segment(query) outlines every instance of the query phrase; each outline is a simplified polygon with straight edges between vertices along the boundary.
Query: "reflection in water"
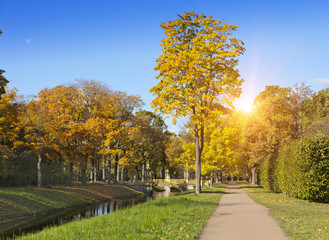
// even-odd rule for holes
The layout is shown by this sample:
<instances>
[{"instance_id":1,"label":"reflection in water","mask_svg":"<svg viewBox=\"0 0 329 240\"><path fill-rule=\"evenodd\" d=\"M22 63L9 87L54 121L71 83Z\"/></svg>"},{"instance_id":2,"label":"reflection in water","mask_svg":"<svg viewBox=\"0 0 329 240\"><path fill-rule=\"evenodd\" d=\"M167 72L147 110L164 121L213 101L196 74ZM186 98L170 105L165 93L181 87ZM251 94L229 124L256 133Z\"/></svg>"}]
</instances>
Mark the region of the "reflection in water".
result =
<instances>
[{"instance_id":1,"label":"reflection in water","mask_svg":"<svg viewBox=\"0 0 329 240\"><path fill-rule=\"evenodd\" d=\"M29 219L27 224L24 226L20 226L15 229L11 229L6 233L1 233L0 236L11 237L15 234L16 236L22 234L22 233L35 232L39 231L48 226L55 226L64 224L70 222L79 220L85 218L89 218L101 215L105 215L124 208L133 206L137 204L161 198L166 197L177 194L169 191L165 191L156 193L150 196L144 196L122 200L114 200L83 207L79 207L69 211L64 210L62 214L59 212L50 216L42 217L43 218L37 217Z\"/></svg>"}]
</instances>

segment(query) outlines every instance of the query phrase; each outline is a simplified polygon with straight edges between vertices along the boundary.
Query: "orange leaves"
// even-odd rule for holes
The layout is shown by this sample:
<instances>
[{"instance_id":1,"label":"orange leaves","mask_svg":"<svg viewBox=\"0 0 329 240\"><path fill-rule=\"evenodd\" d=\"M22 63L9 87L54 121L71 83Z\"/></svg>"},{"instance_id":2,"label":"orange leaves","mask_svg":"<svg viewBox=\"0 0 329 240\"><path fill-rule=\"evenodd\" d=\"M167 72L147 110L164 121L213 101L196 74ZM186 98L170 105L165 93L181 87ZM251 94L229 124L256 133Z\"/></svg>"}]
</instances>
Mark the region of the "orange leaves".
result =
<instances>
[{"instance_id":1,"label":"orange leaves","mask_svg":"<svg viewBox=\"0 0 329 240\"><path fill-rule=\"evenodd\" d=\"M18 104L15 104L17 98L16 91L17 90L12 90L10 91L7 89L5 94L2 95L2 98L0 98L0 143L4 143L7 144L14 141L19 131L19 127L17 123L18 114L19 106Z\"/></svg>"}]
</instances>

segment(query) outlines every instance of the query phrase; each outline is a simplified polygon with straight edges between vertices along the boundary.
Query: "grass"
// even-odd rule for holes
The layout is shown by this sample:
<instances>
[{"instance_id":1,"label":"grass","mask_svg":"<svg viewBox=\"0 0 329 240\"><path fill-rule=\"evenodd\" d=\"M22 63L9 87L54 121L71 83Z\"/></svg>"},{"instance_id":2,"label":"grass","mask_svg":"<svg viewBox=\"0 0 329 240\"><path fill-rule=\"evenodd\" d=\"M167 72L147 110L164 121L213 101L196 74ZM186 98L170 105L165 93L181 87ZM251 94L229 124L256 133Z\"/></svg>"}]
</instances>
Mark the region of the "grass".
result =
<instances>
[{"instance_id":1,"label":"grass","mask_svg":"<svg viewBox=\"0 0 329 240\"><path fill-rule=\"evenodd\" d=\"M91 219L86 219L57 227L50 227L38 233L22 236L21 239L115 239L183 239L194 239L198 238L207 221L217 207L222 192L218 189L205 189L202 194L196 195L192 193L187 193L167 198L163 198L142 204L106 215L99 216Z\"/></svg>"},{"instance_id":2,"label":"grass","mask_svg":"<svg viewBox=\"0 0 329 240\"><path fill-rule=\"evenodd\" d=\"M303 200L287 197L281 194L273 193L262 188L250 187L246 187L245 189L249 196L253 198L257 202L269 208L271 214L280 224L283 229L291 239L301 240L318 239L329 240L329 204L313 203Z\"/></svg>"},{"instance_id":3,"label":"grass","mask_svg":"<svg viewBox=\"0 0 329 240\"><path fill-rule=\"evenodd\" d=\"M54 186L46 188L27 187L17 188L0 188L0 232L6 232L16 226L22 225L24 222L28 221L30 217L35 216L39 217L50 213L54 213L56 210L68 208L100 201L106 199L115 199L140 195L141 193L123 186L115 185L95 184L91 184L86 186L76 185L72 188L64 186Z\"/></svg>"},{"instance_id":4,"label":"grass","mask_svg":"<svg viewBox=\"0 0 329 240\"><path fill-rule=\"evenodd\" d=\"M218 188L227 188L227 186L223 184L213 184L213 187Z\"/></svg>"}]
</instances>

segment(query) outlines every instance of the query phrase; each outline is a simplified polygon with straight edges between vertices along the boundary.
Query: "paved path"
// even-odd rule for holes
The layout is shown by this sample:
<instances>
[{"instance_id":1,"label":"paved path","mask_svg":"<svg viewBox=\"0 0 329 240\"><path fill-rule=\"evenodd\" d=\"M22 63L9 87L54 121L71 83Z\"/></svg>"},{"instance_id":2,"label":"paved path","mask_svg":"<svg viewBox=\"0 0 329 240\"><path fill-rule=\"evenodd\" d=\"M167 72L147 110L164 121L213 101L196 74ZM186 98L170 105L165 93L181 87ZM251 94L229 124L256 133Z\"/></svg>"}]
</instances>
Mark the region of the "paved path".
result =
<instances>
[{"instance_id":1,"label":"paved path","mask_svg":"<svg viewBox=\"0 0 329 240\"><path fill-rule=\"evenodd\" d=\"M202 240L217 240L219 239L224 240L288 240L278 223L268 214L269 210L265 207L254 202L244 191L233 186L229 186L228 193L222 196L218 206L213 215L208 222L199 239Z\"/></svg>"}]
</instances>

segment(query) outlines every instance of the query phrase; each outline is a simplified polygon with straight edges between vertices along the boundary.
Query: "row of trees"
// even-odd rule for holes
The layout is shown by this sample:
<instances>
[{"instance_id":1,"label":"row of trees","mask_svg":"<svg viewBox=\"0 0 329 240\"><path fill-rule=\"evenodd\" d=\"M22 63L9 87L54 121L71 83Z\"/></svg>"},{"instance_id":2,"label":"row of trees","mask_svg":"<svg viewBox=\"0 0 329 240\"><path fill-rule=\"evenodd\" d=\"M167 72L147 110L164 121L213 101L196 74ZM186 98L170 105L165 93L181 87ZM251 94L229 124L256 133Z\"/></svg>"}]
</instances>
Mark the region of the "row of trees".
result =
<instances>
[{"instance_id":1,"label":"row of trees","mask_svg":"<svg viewBox=\"0 0 329 240\"><path fill-rule=\"evenodd\" d=\"M312 201L324 202L329 200L329 191L328 187L329 177L328 162L329 134L328 124L329 98L329 90L328 88L312 94L311 89L303 84L297 84L292 88L282 88L278 86L269 86L255 99L256 107L256 114L249 118L254 120L249 121L248 125L250 130L247 136L249 146L248 151L251 163L254 168L259 166L259 183L267 189L276 192L281 192L289 196L295 197Z\"/></svg>"},{"instance_id":2,"label":"row of trees","mask_svg":"<svg viewBox=\"0 0 329 240\"><path fill-rule=\"evenodd\" d=\"M86 184L87 168L91 171L89 175L92 182L96 179L96 166L102 165L102 181L117 182L121 173L121 179L131 170L130 176L139 176L143 181L146 175L146 168L155 177L162 177L162 174L167 166L165 153L166 145L171 136L162 118L148 111L141 110L142 100L137 96L130 96L123 92L110 90L101 83L93 81L81 81L75 85L62 85L49 89L44 89L34 98L24 101L17 96L15 90L8 90L0 99L1 113L0 126L1 160L6 161L15 155L17 156L27 153L35 153L38 159L37 165L38 173L38 187L42 186L42 163L45 159L57 161L64 161L70 170L70 186L73 182L73 169L80 170L82 183Z\"/></svg>"},{"instance_id":3,"label":"row of trees","mask_svg":"<svg viewBox=\"0 0 329 240\"><path fill-rule=\"evenodd\" d=\"M327 122L328 118L329 90L325 89L315 93L303 83L301 84L296 84L292 87L266 86L265 90L255 97L253 114L245 115L245 128L244 132L245 136L245 143L246 155L254 174L256 169L263 158L270 154L276 154L284 146L297 139L301 139L315 134L319 131L328 134ZM253 183L256 183L257 178L253 177Z\"/></svg>"}]
</instances>

